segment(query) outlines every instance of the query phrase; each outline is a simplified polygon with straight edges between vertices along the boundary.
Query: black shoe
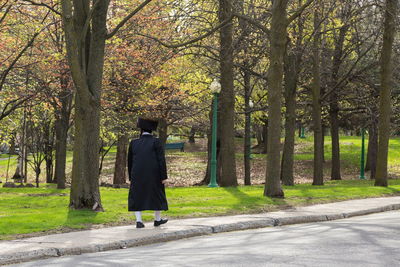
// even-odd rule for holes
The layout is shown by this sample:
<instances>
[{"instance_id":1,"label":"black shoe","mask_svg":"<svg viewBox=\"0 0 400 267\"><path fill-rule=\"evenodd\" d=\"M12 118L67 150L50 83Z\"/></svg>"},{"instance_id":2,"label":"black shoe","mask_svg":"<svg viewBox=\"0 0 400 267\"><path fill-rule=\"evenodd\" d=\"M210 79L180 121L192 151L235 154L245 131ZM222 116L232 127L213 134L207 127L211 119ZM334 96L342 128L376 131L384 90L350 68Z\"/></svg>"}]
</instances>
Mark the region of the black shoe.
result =
<instances>
[{"instance_id":1,"label":"black shoe","mask_svg":"<svg viewBox=\"0 0 400 267\"><path fill-rule=\"evenodd\" d=\"M154 221L154 225L155 227L159 226L168 222L168 219L162 219L158 221Z\"/></svg>"},{"instance_id":2,"label":"black shoe","mask_svg":"<svg viewBox=\"0 0 400 267\"><path fill-rule=\"evenodd\" d=\"M137 222L136 224L136 228L143 228L146 226L141 222Z\"/></svg>"}]
</instances>

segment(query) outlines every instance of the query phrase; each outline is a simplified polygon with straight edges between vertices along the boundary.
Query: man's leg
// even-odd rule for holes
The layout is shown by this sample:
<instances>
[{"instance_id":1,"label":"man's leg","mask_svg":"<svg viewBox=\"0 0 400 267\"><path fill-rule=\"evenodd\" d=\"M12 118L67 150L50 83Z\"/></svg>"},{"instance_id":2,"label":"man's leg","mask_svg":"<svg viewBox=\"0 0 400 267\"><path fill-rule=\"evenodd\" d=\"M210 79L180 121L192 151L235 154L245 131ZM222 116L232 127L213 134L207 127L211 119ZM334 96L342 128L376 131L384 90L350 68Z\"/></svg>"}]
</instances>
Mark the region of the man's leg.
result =
<instances>
[{"instance_id":1,"label":"man's leg","mask_svg":"<svg viewBox=\"0 0 400 267\"><path fill-rule=\"evenodd\" d=\"M161 211L160 210L156 210L154 214L155 214L154 217L155 217L155 221L160 221L161 219Z\"/></svg>"},{"instance_id":2,"label":"man's leg","mask_svg":"<svg viewBox=\"0 0 400 267\"><path fill-rule=\"evenodd\" d=\"M154 226L156 226L156 227L166 223L169 220L167 219L162 219L161 216L161 212L160 210L156 210L155 213L155 217Z\"/></svg>"},{"instance_id":3,"label":"man's leg","mask_svg":"<svg viewBox=\"0 0 400 267\"><path fill-rule=\"evenodd\" d=\"M142 212L140 211L135 211L136 222L142 222Z\"/></svg>"}]
</instances>

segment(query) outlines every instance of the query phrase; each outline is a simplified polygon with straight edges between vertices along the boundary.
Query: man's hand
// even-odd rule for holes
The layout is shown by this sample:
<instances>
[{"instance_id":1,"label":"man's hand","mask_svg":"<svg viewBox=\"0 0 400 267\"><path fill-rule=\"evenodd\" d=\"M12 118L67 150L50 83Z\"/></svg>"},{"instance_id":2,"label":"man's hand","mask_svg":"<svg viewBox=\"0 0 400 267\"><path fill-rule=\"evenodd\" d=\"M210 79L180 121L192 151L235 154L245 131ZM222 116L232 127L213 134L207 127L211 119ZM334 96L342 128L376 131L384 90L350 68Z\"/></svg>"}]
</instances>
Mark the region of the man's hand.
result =
<instances>
[{"instance_id":1,"label":"man's hand","mask_svg":"<svg viewBox=\"0 0 400 267\"><path fill-rule=\"evenodd\" d=\"M165 185L167 183L167 179L163 180L160 182Z\"/></svg>"}]
</instances>

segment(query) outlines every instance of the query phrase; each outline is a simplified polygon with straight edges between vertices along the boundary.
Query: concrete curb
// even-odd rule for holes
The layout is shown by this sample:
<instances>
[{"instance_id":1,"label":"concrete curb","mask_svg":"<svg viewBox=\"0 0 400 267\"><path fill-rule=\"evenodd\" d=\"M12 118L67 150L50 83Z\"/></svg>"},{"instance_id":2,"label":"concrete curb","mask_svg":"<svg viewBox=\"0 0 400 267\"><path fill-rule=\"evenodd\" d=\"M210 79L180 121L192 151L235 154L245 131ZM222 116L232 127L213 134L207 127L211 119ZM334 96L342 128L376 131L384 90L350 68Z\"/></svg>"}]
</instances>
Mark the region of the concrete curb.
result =
<instances>
[{"instance_id":1,"label":"concrete curb","mask_svg":"<svg viewBox=\"0 0 400 267\"><path fill-rule=\"evenodd\" d=\"M115 242L71 248L56 248L41 249L25 252L12 253L5 255L0 255L0 265L10 264L30 261L54 257L74 255L121 249L151 244L176 240L187 238L214 234L219 233L244 230L269 227L289 225L316 222L329 221L365 215L400 209L400 204L392 204L376 208L354 211L355 212L320 215L293 216L278 218L267 218L249 221L211 226L202 225L192 229L186 230L181 230L169 233L160 233L152 236L119 241Z\"/></svg>"}]
</instances>

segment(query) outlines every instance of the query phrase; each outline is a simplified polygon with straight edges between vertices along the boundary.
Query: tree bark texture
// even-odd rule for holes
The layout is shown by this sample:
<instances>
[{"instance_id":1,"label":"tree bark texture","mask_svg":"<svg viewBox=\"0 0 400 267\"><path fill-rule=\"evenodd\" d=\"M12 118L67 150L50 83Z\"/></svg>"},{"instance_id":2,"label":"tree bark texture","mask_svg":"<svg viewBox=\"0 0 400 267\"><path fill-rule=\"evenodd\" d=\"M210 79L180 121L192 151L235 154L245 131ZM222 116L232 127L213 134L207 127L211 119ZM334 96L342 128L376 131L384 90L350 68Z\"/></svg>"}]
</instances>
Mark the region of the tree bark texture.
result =
<instances>
[{"instance_id":1,"label":"tree bark texture","mask_svg":"<svg viewBox=\"0 0 400 267\"><path fill-rule=\"evenodd\" d=\"M262 154L262 149L261 149L263 145L263 139L262 126L258 124L253 124L253 129L255 133L256 141L257 139L257 145L256 145L259 149L260 147L260 151Z\"/></svg>"},{"instance_id":2,"label":"tree bark texture","mask_svg":"<svg viewBox=\"0 0 400 267\"><path fill-rule=\"evenodd\" d=\"M91 209L99 211L103 210L102 208L99 189L99 166L98 153L99 143L100 105L102 78L103 73L105 41L107 33L106 26L106 22L109 0L98 0L90 8L90 1L78 0L74 1L66 0L62 0L62 14L68 58L72 76L76 88L75 103L75 138L73 156L72 179L70 198L70 207L76 209Z\"/></svg>"},{"instance_id":3,"label":"tree bark texture","mask_svg":"<svg viewBox=\"0 0 400 267\"><path fill-rule=\"evenodd\" d=\"M284 197L284 193L281 186L280 175L280 147L281 125L281 100L283 88L282 89L284 57L287 41L287 10L288 0L274 0L272 7L271 29L270 48L270 64L268 72L268 79L269 83L268 90L268 102L269 112L268 116L269 120L268 134L268 152L267 159L266 180L264 190L264 196L275 197Z\"/></svg>"},{"instance_id":4,"label":"tree bark texture","mask_svg":"<svg viewBox=\"0 0 400 267\"><path fill-rule=\"evenodd\" d=\"M294 185L294 176L293 171L294 161L294 152L296 129L296 94L301 61L302 61L302 45L304 25L304 20L299 17L297 23L298 30L294 47L288 48L284 58L285 88L284 94L286 111L285 116L285 138L281 166L281 179L284 185ZM302 0L299 0L299 4L301 4ZM300 130L299 134L301 134L301 126Z\"/></svg>"},{"instance_id":5,"label":"tree bark texture","mask_svg":"<svg viewBox=\"0 0 400 267\"><path fill-rule=\"evenodd\" d=\"M191 143L195 143L195 138L196 130L192 125L190 132L188 142Z\"/></svg>"},{"instance_id":6,"label":"tree bark texture","mask_svg":"<svg viewBox=\"0 0 400 267\"><path fill-rule=\"evenodd\" d=\"M167 130L168 132L168 127L166 119L163 118L159 120L158 129L159 138L161 142L161 143L164 147L167 141L168 135Z\"/></svg>"},{"instance_id":7,"label":"tree bark texture","mask_svg":"<svg viewBox=\"0 0 400 267\"><path fill-rule=\"evenodd\" d=\"M219 184L224 187L227 186L237 186L236 164L235 157L234 129L235 107L235 98L233 80L233 44L232 40L233 34L233 24L230 22L220 30L220 69L221 75L220 114L221 120L218 121L221 126L221 166L222 170ZM219 19L221 23L232 16L232 0L219 0Z\"/></svg>"},{"instance_id":8,"label":"tree bark texture","mask_svg":"<svg viewBox=\"0 0 400 267\"><path fill-rule=\"evenodd\" d=\"M303 126L300 120L298 123L298 135L299 139L302 135L301 132L302 134L302 130Z\"/></svg>"},{"instance_id":9,"label":"tree bark texture","mask_svg":"<svg viewBox=\"0 0 400 267\"><path fill-rule=\"evenodd\" d=\"M298 57L293 53L291 53L285 57L285 104L286 108L285 119L285 139L284 143L282 159L281 164L281 179L284 185L288 185L289 186L294 185L293 167L294 161L294 151L296 123L296 94L298 74Z\"/></svg>"},{"instance_id":10,"label":"tree bark texture","mask_svg":"<svg viewBox=\"0 0 400 267\"><path fill-rule=\"evenodd\" d=\"M330 98L329 112L331 133L332 151L331 179L332 180L341 180L340 150L339 139L339 99L338 94L339 88L338 88L332 92ZM338 37L335 41L335 45L333 57L332 62L332 70L330 82L330 86L334 88L338 82L339 69L342 63L343 49L344 40L347 33L349 25L346 22L345 25L340 28Z\"/></svg>"},{"instance_id":11,"label":"tree bark texture","mask_svg":"<svg viewBox=\"0 0 400 267\"><path fill-rule=\"evenodd\" d=\"M268 133L269 126L268 119L265 119L261 121L263 121L262 130L262 135L263 141L262 145L263 145L262 149L262 153L265 154L269 153L268 152L268 141L269 131Z\"/></svg>"},{"instance_id":12,"label":"tree bark texture","mask_svg":"<svg viewBox=\"0 0 400 267\"><path fill-rule=\"evenodd\" d=\"M113 180L113 184L125 184L126 182L126 175L127 153L127 149L129 142L128 136L127 134L123 134L119 136L118 135L117 146L117 150L116 154L115 167Z\"/></svg>"},{"instance_id":13,"label":"tree bark texture","mask_svg":"<svg viewBox=\"0 0 400 267\"><path fill-rule=\"evenodd\" d=\"M54 170L53 165L53 160L54 140L54 132L50 122L49 121L48 126L45 130L44 128L45 134L45 139L44 137L45 143L45 153L44 158L45 156L46 170L46 183L52 183L53 181L53 174Z\"/></svg>"},{"instance_id":14,"label":"tree bark texture","mask_svg":"<svg viewBox=\"0 0 400 267\"><path fill-rule=\"evenodd\" d=\"M386 0L386 5L384 26L383 43L381 54L381 82L380 101L379 110L378 139L379 137L378 146L377 162L376 171L375 186L387 186L388 184L387 178L388 150L390 131L391 101L391 96L393 64L393 60L392 56L393 52L393 43L396 30L395 26L398 10L398 0Z\"/></svg>"},{"instance_id":15,"label":"tree bark texture","mask_svg":"<svg viewBox=\"0 0 400 267\"><path fill-rule=\"evenodd\" d=\"M320 27L319 29L320 20L318 15L318 11L315 11L314 16L314 23L315 33L313 41L313 71L312 94L313 117L314 143L313 185L323 185L323 146L322 142L323 138L322 128L321 109L321 94L320 60Z\"/></svg>"},{"instance_id":16,"label":"tree bark texture","mask_svg":"<svg viewBox=\"0 0 400 267\"><path fill-rule=\"evenodd\" d=\"M72 106L73 94L68 86L68 82L65 77L61 77L60 82L62 89L58 97L60 105L56 111L55 132L56 136L55 149L55 161L54 180L57 184L57 189L65 189L66 185L66 167L67 145L68 132L69 128L70 117Z\"/></svg>"},{"instance_id":17,"label":"tree bark texture","mask_svg":"<svg viewBox=\"0 0 400 267\"><path fill-rule=\"evenodd\" d=\"M366 162L365 171L370 171L370 179L375 179L376 175L377 154L378 148L378 131L376 122L376 116L374 113L373 117L375 117L375 119L369 128L369 137L368 144L367 157Z\"/></svg>"},{"instance_id":18,"label":"tree bark texture","mask_svg":"<svg viewBox=\"0 0 400 267\"><path fill-rule=\"evenodd\" d=\"M244 148L244 184L247 185L251 185L251 161L250 157L251 153L251 109L249 105L251 92L250 81L251 76L250 75L246 70L244 73L244 80L245 102L245 125Z\"/></svg>"}]
</instances>

